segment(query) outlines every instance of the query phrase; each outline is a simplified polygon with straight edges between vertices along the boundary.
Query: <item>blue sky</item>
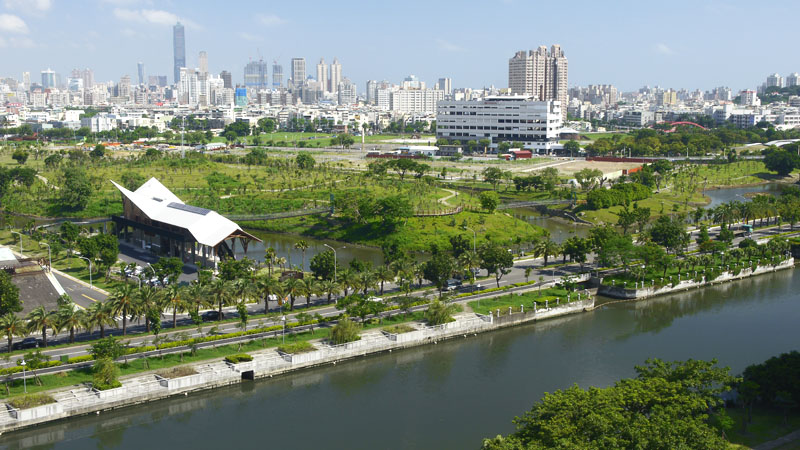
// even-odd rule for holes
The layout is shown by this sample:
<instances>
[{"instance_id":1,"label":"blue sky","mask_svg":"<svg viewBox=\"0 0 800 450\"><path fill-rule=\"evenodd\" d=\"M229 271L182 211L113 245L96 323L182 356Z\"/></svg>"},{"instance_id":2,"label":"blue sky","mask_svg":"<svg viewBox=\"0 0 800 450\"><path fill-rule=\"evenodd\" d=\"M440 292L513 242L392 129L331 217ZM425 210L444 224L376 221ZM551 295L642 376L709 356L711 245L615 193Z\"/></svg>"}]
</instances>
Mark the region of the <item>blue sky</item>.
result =
<instances>
[{"instance_id":1,"label":"blue sky","mask_svg":"<svg viewBox=\"0 0 800 450\"><path fill-rule=\"evenodd\" d=\"M725 84L734 89L757 86L773 71L784 75L800 70L796 19L800 2L778 0L765 7L746 1L705 0L661 2L617 0L567 1L512 0L456 1L296 1L125 0L0 0L0 75L20 78L23 71L30 71L36 81L41 70L50 67L66 76L73 67L91 67L98 81L115 80L128 73L135 82L137 60L145 63L147 75L167 75L172 83L172 26L178 18L186 25L187 63L197 65L197 52L208 51L210 72L232 71L235 82L241 82L243 65L260 54L269 62L277 58L287 75L291 57L306 57L308 74L315 75L315 65L323 55L328 63L337 55L346 75L356 82L361 93L368 78L398 82L411 73L432 84L440 77L452 77L454 87L507 86L507 60L517 51L555 43L562 44L570 63L569 85L614 84L623 90L633 90L644 85L706 89Z\"/></svg>"}]
</instances>

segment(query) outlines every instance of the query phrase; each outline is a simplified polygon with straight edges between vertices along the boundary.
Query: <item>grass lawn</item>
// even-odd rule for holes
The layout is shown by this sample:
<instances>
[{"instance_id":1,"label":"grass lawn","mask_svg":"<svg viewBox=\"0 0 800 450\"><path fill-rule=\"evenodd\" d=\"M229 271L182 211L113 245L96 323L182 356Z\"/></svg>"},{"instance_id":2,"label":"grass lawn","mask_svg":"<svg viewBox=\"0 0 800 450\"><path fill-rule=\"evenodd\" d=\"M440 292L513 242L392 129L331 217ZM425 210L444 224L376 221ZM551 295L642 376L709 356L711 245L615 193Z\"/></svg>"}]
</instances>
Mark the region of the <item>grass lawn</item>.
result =
<instances>
[{"instance_id":1,"label":"grass lawn","mask_svg":"<svg viewBox=\"0 0 800 450\"><path fill-rule=\"evenodd\" d=\"M784 424L784 415L782 411L758 407L753 407L752 422L747 425L747 431L743 432L742 422L746 417L746 413L743 408L727 408L728 415L736 422L733 428L727 432L728 440L733 443L751 447L779 438L796 430L800 429L800 414L794 413L789 415L787 424ZM797 441L779 449L800 448L800 441Z\"/></svg>"},{"instance_id":2,"label":"grass lawn","mask_svg":"<svg viewBox=\"0 0 800 450\"><path fill-rule=\"evenodd\" d=\"M519 311L520 304L533 311L533 304L536 303L538 307L544 307L546 302L551 306L556 305L556 299L560 299L560 303L565 303L567 300L568 290L554 287L538 291L532 291L521 294L511 293L492 298L482 299L468 302L468 306L476 313L486 315L499 309L502 316L508 313L508 308L512 307L515 311ZM572 292L572 300L577 300L577 293Z\"/></svg>"}]
</instances>

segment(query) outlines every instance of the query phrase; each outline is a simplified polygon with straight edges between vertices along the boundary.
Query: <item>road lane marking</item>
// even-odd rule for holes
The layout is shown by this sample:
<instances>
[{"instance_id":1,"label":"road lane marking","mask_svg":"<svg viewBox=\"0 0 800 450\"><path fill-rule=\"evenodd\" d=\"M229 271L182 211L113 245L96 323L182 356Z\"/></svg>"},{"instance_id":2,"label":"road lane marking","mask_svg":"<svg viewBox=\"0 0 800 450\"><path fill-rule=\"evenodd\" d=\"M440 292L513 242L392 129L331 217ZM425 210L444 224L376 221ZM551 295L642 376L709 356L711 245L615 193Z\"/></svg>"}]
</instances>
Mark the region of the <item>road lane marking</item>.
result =
<instances>
[{"instance_id":1,"label":"road lane marking","mask_svg":"<svg viewBox=\"0 0 800 450\"><path fill-rule=\"evenodd\" d=\"M87 295L82 293L81 295L84 297L85 297L93 302L97 302L99 301Z\"/></svg>"}]
</instances>

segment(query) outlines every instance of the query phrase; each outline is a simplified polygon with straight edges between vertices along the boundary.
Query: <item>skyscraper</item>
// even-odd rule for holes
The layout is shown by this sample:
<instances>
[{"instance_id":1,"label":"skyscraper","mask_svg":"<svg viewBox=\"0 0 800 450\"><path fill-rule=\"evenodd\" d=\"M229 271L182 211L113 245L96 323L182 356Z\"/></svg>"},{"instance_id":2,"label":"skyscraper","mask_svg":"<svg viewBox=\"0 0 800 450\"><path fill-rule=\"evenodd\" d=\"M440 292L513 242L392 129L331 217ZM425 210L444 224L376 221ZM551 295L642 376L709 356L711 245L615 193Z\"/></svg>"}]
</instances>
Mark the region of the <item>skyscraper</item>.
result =
<instances>
[{"instance_id":1,"label":"skyscraper","mask_svg":"<svg viewBox=\"0 0 800 450\"><path fill-rule=\"evenodd\" d=\"M41 84L43 89L53 88L56 87L56 75L54 71L49 68L48 69L41 71Z\"/></svg>"},{"instance_id":2,"label":"skyscraper","mask_svg":"<svg viewBox=\"0 0 800 450\"><path fill-rule=\"evenodd\" d=\"M282 87L283 75L283 71L282 66L278 64L274 60L273 69L273 88L278 88Z\"/></svg>"},{"instance_id":3,"label":"skyscraper","mask_svg":"<svg viewBox=\"0 0 800 450\"><path fill-rule=\"evenodd\" d=\"M200 51L198 57L198 67L201 73L208 73L208 56L206 51Z\"/></svg>"},{"instance_id":4,"label":"skyscraper","mask_svg":"<svg viewBox=\"0 0 800 450\"><path fill-rule=\"evenodd\" d=\"M299 88L305 83L306 77L306 63L304 58L292 58L291 62L292 64L292 70L291 75L293 87Z\"/></svg>"},{"instance_id":5,"label":"skyscraper","mask_svg":"<svg viewBox=\"0 0 800 450\"><path fill-rule=\"evenodd\" d=\"M330 92L328 81L328 67L325 62L323 57L321 58L319 63L317 66L317 81L320 85L321 90L324 92Z\"/></svg>"},{"instance_id":6,"label":"skyscraper","mask_svg":"<svg viewBox=\"0 0 800 450\"><path fill-rule=\"evenodd\" d=\"M180 80L180 68L186 67L185 44L185 38L184 27L179 21L173 28L173 41L174 63L174 82L177 84Z\"/></svg>"},{"instance_id":7,"label":"skyscraper","mask_svg":"<svg viewBox=\"0 0 800 450\"><path fill-rule=\"evenodd\" d=\"M535 50L517 52L509 61L509 87L512 94L530 95L540 101L551 100L560 100L563 120L566 120L567 103L568 61L559 45L552 45L549 53L544 45Z\"/></svg>"},{"instance_id":8,"label":"skyscraper","mask_svg":"<svg viewBox=\"0 0 800 450\"><path fill-rule=\"evenodd\" d=\"M223 87L229 89L233 88L232 81L232 74L227 71L223 71L220 73L220 77L223 81Z\"/></svg>"},{"instance_id":9,"label":"skyscraper","mask_svg":"<svg viewBox=\"0 0 800 450\"><path fill-rule=\"evenodd\" d=\"M337 90L339 85L342 81L342 69L341 65L335 56L330 66L330 91L333 92Z\"/></svg>"},{"instance_id":10,"label":"skyscraper","mask_svg":"<svg viewBox=\"0 0 800 450\"><path fill-rule=\"evenodd\" d=\"M30 91L31 82L30 77L30 72L23 72L22 77L23 90L27 92Z\"/></svg>"},{"instance_id":11,"label":"skyscraper","mask_svg":"<svg viewBox=\"0 0 800 450\"><path fill-rule=\"evenodd\" d=\"M144 63L142 62L138 62L137 65L138 78L138 82L139 86L144 84L145 76L145 70Z\"/></svg>"},{"instance_id":12,"label":"skyscraper","mask_svg":"<svg viewBox=\"0 0 800 450\"><path fill-rule=\"evenodd\" d=\"M268 88L268 83L267 64L262 60L257 61L252 61L247 64L244 69L244 84L246 88L256 90Z\"/></svg>"},{"instance_id":13,"label":"skyscraper","mask_svg":"<svg viewBox=\"0 0 800 450\"><path fill-rule=\"evenodd\" d=\"M452 82L451 78L440 78L438 81L438 89L443 90L445 95L451 95L452 93Z\"/></svg>"},{"instance_id":14,"label":"skyscraper","mask_svg":"<svg viewBox=\"0 0 800 450\"><path fill-rule=\"evenodd\" d=\"M81 73L81 78L83 78L83 85L85 89L89 89L93 87L94 85L94 75L92 70L88 68L85 68Z\"/></svg>"},{"instance_id":15,"label":"skyscraper","mask_svg":"<svg viewBox=\"0 0 800 450\"><path fill-rule=\"evenodd\" d=\"M129 75L124 75L126 76L121 77L119 84L117 86L117 96L122 98L129 99L131 95L131 79Z\"/></svg>"}]
</instances>

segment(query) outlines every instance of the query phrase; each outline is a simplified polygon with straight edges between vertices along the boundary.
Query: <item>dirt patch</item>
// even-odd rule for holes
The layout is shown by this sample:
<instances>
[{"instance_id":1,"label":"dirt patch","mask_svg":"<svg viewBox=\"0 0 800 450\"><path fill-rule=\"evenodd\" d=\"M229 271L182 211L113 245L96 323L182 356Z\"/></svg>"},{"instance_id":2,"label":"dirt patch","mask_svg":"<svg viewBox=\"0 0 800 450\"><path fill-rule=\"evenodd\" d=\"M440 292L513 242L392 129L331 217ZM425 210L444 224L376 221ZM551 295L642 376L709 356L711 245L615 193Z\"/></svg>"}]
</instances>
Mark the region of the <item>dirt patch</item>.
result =
<instances>
[{"instance_id":1,"label":"dirt patch","mask_svg":"<svg viewBox=\"0 0 800 450\"><path fill-rule=\"evenodd\" d=\"M593 161L578 160L556 166L559 172L570 176L579 171L586 168L597 169L601 170L605 176L611 175L618 173L625 169L631 169L642 166L643 163Z\"/></svg>"},{"instance_id":2,"label":"dirt patch","mask_svg":"<svg viewBox=\"0 0 800 450\"><path fill-rule=\"evenodd\" d=\"M172 368L160 370L155 373L162 378L171 379L178 378L191 375L197 374L197 371L193 367L187 366L181 366Z\"/></svg>"}]
</instances>

